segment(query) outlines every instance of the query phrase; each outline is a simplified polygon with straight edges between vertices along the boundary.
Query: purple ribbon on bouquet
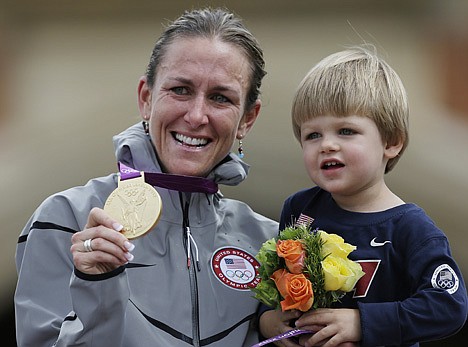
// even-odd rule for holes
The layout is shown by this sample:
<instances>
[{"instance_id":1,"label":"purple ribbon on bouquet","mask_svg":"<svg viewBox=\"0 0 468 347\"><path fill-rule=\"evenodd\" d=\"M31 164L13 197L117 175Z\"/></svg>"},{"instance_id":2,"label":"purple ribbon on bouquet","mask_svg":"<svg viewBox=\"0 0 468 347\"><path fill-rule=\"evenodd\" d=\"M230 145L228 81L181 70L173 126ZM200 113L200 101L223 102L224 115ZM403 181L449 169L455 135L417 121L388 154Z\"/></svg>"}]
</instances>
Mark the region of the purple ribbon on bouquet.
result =
<instances>
[{"instance_id":1,"label":"purple ribbon on bouquet","mask_svg":"<svg viewBox=\"0 0 468 347\"><path fill-rule=\"evenodd\" d=\"M212 180L202 177L181 175L149 172L144 172L145 182L153 186L184 192L193 192L215 194L218 190L218 185ZM141 176L140 172L119 162L119 169L122 181L123 180L129 179Z\"/></svg>"},{"instance_id":2,"label":"purple ribbon on bouquet","mask_svg":"<svg viewBox=\"0 0 468 347\"><path fill-rule=\"evenodd\" d=\"M293 329L285 333L275 336L264 341L258 343L250 347L259 347L264 346L270 343L284 339L307 333L311 334L315 332L308 330L297 329Z\"/></svg>"}]
</instances>

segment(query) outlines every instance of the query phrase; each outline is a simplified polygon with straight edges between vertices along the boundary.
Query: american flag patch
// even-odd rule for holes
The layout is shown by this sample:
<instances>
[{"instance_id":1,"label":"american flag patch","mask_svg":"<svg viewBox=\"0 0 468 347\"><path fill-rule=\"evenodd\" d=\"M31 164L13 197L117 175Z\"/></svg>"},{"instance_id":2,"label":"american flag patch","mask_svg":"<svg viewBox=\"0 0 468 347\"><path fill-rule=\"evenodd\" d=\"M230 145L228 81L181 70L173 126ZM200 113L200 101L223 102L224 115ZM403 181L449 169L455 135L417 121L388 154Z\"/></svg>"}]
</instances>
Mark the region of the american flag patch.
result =
<instances>
[{"instance_id":1,"label":"american flag patch","mask_svg":"<svg viewBox=\"0 0 468 347\"><path fill-rule=\"evenodd\" d=\"M314 220L315 219L311 217L303 214L301 213L297 220L296 221L295 226L298 226L303 224L307 225L311 224Z\"/></svg>"},{"instance_id":2,"label":"american flag patch","mask_svg":"<svg viewBox=\"0 0 468 347\"><path fill-rule=\"evenodd\" d=\"M244 259L234 258L226 258L224 259L226 266L226 268L229 269L246 269L245 262L244 264Z\"/></svg>"}]
</instances>

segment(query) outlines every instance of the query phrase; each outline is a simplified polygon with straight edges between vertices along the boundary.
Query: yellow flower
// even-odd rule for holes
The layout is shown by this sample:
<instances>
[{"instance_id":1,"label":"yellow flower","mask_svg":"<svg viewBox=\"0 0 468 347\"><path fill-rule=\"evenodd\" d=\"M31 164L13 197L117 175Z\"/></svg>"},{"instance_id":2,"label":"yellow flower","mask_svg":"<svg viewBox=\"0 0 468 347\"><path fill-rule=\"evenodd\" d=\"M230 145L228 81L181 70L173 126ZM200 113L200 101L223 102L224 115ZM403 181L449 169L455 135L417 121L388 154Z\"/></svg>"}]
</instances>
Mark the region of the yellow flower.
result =
<instances>
[{"instance_id":1,"label":"yellow flower","mask_svg":"<svg viewBox=\"0 0 468 347\"><path fill-rule=\"evenodd\" d=\"M321 230L317 232L319 232L321 238L324 243L322 247L322 254L325 258L328 254L336 257L345 258L353 251L357 248L356 247L347 243L345 243L343 238L335 234L329 234Z\"/></svg>"},{"instance_id":2,"label":"yellow flower","mask_svg":"<svg viewBox=\"0 0 468 347\"><path fill-rule=\"evenodd\" d=\"M338 257L329 254L322 262L322 268L324 273L325 281L324 288L328 291L339 291L348 292L352 290L357 282L364 274L359 264L346 258Z\"/></svg>"}]
</instances>

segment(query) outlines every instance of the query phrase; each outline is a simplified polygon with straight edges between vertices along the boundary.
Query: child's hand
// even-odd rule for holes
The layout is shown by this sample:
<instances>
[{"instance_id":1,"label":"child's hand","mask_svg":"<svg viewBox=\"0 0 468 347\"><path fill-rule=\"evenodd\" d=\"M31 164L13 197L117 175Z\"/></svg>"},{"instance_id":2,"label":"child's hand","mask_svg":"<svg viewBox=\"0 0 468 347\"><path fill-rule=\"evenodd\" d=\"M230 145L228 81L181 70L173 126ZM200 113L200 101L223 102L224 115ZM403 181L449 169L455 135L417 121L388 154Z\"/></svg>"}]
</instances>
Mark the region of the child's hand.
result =
<instances>
[{"instance_id":1,"label":"child's hand","mask_svg":"<svg viewBox=\"0 0 468 347\"><path fill-rule=\"evenodd\" d=\"M301 311L294 310L283 312L280 310L270 310L263 313L260 317L259 323L260 327L260 332L264 337L269 338L289 331L293 329L290 325L291 320L294 320L301 316ZM274 342L275 346L286 347L301 347L299 344L295 343L293 339L289 338Z\"/></svg>"},{"instance_id":2,"label":"child's hand","mask_svg":"<svg viewBox=\"0 0 468 347\"><path fill-rule=\"evenodd\" d=\"M315 346L332 347L359 346L358 342L361 340L361 328L359 311L356 309L316 309L305 314L296 321L296 328L318 331L310 336L305 336L300 338L300 342L302 346L309 347Z\"/></svg>"}]
</instances>

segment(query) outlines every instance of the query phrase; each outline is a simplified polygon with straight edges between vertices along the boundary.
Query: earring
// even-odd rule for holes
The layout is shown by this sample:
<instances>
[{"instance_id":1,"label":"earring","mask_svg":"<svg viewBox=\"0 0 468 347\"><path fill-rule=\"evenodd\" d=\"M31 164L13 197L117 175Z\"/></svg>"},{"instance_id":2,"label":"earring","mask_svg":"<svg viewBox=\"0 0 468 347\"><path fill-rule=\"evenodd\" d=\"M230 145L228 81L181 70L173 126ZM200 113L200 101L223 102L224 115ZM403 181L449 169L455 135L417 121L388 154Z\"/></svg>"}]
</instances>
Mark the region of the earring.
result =
<instances>
[{"instance_id":1,"label":"earring","mask_svg":"<svg viewBox=\"0 0 468 347\"><path fill-rule=\"evenodd\" d=\"M239 139L238 155L238 157L242 159L243 158L244 158L243 148L243 144L242 139Z\"/></svg>"},{"instance_id":2,"label":"earring","mask_svg":"<svg viewBox=\"0 0 468 347\"><path fill-rule=\"evenodd\" d=\"M149 136L149 125L148 121L145 120L142 122L144 130L146 135Z\"/></svg>"}]
</instances>

